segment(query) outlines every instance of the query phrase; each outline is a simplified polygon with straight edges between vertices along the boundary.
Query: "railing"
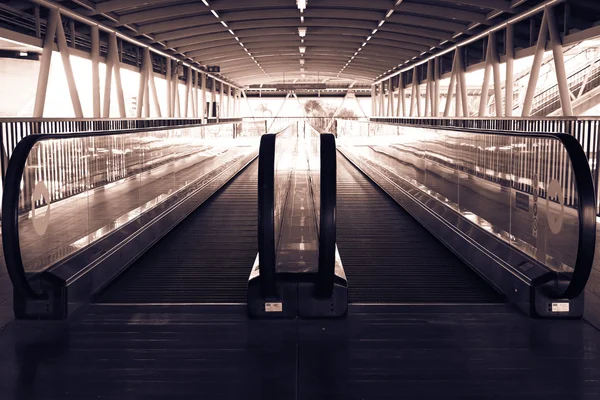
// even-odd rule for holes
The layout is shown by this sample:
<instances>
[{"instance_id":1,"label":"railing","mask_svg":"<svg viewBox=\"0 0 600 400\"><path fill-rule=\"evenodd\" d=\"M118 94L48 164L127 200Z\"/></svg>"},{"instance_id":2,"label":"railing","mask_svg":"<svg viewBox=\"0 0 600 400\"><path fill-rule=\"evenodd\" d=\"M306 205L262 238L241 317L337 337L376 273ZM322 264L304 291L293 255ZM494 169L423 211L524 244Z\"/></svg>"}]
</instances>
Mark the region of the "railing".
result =
<instances>
[{"instance_id":1,"label":"railing","mask_svg":"<svg viewBox=\"0 0 600 400\"><path fill-rule=\"evenodd\" d=\"M265 299L277 298L276 277L276 256L281 236L281 229L286 199L289 192L291 183L290 176L289 160L295 156L297 140L297 124L293 123L277 133L262 135L259 153L258 180L258 235L261 295Z\"/></svg>"},{"instance_id":2,"label":"railing","mask_svg":"<svg viewBox=\"0 0 600 400\"><path fill-rule=\"evenodd\" d=\"M595 194L592 178L583 149L573 136L560 133L518 133L506 131L490 131L446 127L438 128L348 121L340 120L338 126L338 141L360 160L409 185L419 192L438 201L436 214L443 215L445 208L462 216L456 226L458 230L464 220L471 223L505 243L521 254L542 264L557 275L554 298L573 299L582 293L591 271L596 237ZM481 244L492 252L496 250Z\"/></svg>"},{"instance_id":3,"label":"railing","mask_svg":"<svg viewBox=\"0 0 600 400\"><path fill-rule=\"evenodd\" d=\"M600 168L600 118L567 117L551 118L475 118L468 119L458 118L372 118L371 121L386 124L398 124L410 126L431 127L449 127L472 130L483 130L491 132L500 131L506 131L528 133L564 133L572 136L580 143L588 162L592 174L594 185L597 190L596 197L598 201L596 212L600 216Z\"/></svg>"},{"instance_id":4,"label":"railing","mask_svg":"<svg viewBox=\"0 0 600 400\"><path fill-rule=\"evenodd\" d=\"M239 131L236 123L200 125L189 127L166 127L124 130L116 132L79 132L75 134L33 134L25 137L17 144L8 166L2 204L4 215L2 222L2 236L5 261L17 295L30 299L45 299L47 295L42 288L34 289L27 277L38 276L51 266L118 230L172 198L203 184L200 179L207 179L245 160L258 146L258 136L264 133L264 123L249 123Z\"/></svg>"},{"instance_id":5,"label":"railing","mask_svg":"<svg viewBox=\"0 0 600 400\"><path fill-rule=\"evenodd\" d=\"M0 167L3 179L10 158L17 144L26 136L37 134L74 133L127 130L136 129L148 129L161 127L188 126L195 126L203 124L203 120L199 118L175 118L153 119L79 119L57 118L0 118L0 144L2 151L2 156L0 160ZM242 122L241 118L211 119L209 123Z\"/></svg>"}]
</instances>

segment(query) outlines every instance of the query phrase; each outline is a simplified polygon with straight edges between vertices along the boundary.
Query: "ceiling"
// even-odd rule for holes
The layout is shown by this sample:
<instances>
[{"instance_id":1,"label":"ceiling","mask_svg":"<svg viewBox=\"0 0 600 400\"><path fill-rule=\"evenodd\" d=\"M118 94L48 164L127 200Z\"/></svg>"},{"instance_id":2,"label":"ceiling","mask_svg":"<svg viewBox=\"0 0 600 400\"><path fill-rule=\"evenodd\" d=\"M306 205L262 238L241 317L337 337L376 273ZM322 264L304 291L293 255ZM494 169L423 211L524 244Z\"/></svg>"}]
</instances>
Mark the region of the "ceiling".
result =
<instances>
[{"instance_id":1,"label":"ceiling","mask_svg":"<svg viewBox=\"0 0 600 400\"><path fill-rule=\"evenodd\" d=\"M82 7L83 0L61 2L103 22L116 23L124 33L150 40L205 65L219 65L222 76L242 86L252 86L281 83L319 83L351 85L357 87L370 85L375 78L415 58L419 59L455 41L464 39L510 17L520 8L541 2L537 0L310 0L302 12L294 0L85 0L86 7ZM306 27L306 35L302 40L298 27ZM305 46L305 55L300 55L299 46ZM304 59L304 75L301 71L300 59Z\"/></svg>"}]
</instances>

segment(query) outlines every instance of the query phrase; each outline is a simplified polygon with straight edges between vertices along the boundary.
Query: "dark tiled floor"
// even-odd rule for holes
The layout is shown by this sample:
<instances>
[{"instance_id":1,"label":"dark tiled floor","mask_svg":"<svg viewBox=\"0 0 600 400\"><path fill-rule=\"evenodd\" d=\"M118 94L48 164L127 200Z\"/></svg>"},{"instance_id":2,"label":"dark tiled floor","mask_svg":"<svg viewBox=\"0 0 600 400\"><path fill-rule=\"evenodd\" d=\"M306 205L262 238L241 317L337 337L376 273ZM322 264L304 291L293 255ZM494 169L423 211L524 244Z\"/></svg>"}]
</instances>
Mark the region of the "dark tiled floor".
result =
<instances>
[{"instance_id":1,"label":"dark tiled floor","mask_svg":"<svg viewBox=\"0 0 600 400\"><path fill-rule=\"evenodd\" d=\"M245 306L114 306L90 305L67 323L11 323L0 334L0 370L4 373L0 385L0 399L170 398L356 399L597 399L600 393L600 333L584 321L532 320L505 305L413 306L350 306L348 318L337 320L247 320Z\"/></svg>"}]
</instances>

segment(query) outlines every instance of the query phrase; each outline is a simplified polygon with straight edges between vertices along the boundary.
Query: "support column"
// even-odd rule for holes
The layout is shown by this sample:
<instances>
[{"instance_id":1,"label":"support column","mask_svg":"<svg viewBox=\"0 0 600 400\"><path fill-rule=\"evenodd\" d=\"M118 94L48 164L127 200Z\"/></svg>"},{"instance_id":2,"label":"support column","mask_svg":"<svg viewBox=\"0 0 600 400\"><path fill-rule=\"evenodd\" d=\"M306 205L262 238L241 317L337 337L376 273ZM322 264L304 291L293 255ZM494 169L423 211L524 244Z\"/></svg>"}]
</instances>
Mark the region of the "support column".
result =
<instances>
[{"instance_id":1,"label":"support column","mask_svg":"<svg viewBox=\"0 0 600 400\"><path fill-rule=\"evenodd\" d=\"M117 93L117 97L119 108L119 118L126 118L126 114L124 97L121 78L121 74L119 54L118 45L117 40L116 33L111 33L109 38L110 42L109 46L112 52L113 64L113 69L115 78L115 82Z\"/></svg>"},{"instance_id":2,"label":"support column","mask_svg":"<svg viewBox=\"0 0 600 400\"><path fill-rule=\"evenodd\" d=\"M440 76L440 57L436 57L434 60L434 87L433 110L432 117L438 117L439 113L439 107L440 91L439 84Z\"/></svg>"},{"instance_id":3,"label":"support column","mask_svg":"<svg viewBox=\"0 0 600 400\"><path fill-rule=\"evenodd\" d=\"M136 112L136 118L141 118L144 106L145 94L146 89L148 80L147 74L148 70L147 61L144 53L142 60L139 72L139 84L137 97Z\"/></svg>"},{"instance_id":4,"label":"support column","mask_svg":"<svg viewBox=\"0 0 600 400\"><path fill-rule=\"evenodd\" d=\"M99 29L97 25L93 25L91 28L91 36L92 46L91 50L92 72L92 86L93 108L93 118L101 118L100 95L100 79L99 74L100 52Z\"/></svg>"},{"instance_id":5,"label":"support column","mask_svg":"<svg viewBox=\"0 0 600 400\"><path fill-rule=\"evenodd\" d=\"M218 115L219 119L222 118L223 118L223 114L224 94L224 88L225 86L223 82L221 82L220 87L219 106Z\"/></svg>"},{"instance_id":6,"label":"support column","mask_svg":"<svg viewBox=\"0 0 600 400\"><path fill-rule=\"evenodd\" d=\"M402 112L402 116L405 117L407 116L406 107L405 89L405 85L403 77L404 77L403 73L402 72L399 76L400 82L400 95Z\"/></svg>"},{"instance_id":7,"label":"support column","mask_svg":"<svg viewBox=\"0 0 600 400\"><path fill-rule=\"evenodd\" d=\"M522 113L521 117L529 117L531 114L531 109L539 75L540 70L547 41L547 14L544 12L541 26L539 31L537 44L532 66L530 73L529 80L523 105Z\"/></svg>"},{"instance_id":8,"label":"support column","mask_svg":"<svg viewBox=\"0 0 600 400\"><path fill-rule=\"evenodd\" d=\"M491 35L488 35L486 52L485 59L484 74L481 92L480 96L480 100L478 114L479 117L487 117L487 106L489 95L489 85L491 69L491 39L492 41Z\"/></svg>"},{"instance_id":9,"label":"support column","mask_svg":"<svg viewBox=\"0 0 600 400\"><path fill-rule=\"evenodd\" d=\"M194 83L193 88L193 94L192 98L193 104L193 113L192 117L194 118L198 118L198 72L197 70L193 70L193 79Z\"/></svg>"},{"instance_id":10,"label":"support column","mask_svg":"<svg viewBox=\"0 0 600 400\"><path fill-rule=\"evenodd\" d=\"M465 66L462 51L460 47L457 50L458 57L457 64L458 69L457 72L457 94L460 94L463 112L463 116L466 118L469 117L468 105L467 90L466 80L465 73Z\"/></svg>"},{"instance_id":11,"label":"support column","mask_svg":"<svg viewBox=\"0 0 600 400\"><path fill-rule=\"evenodd\" d=\"M204 73L200 73L201 79L201 88L200 109L201 113L200 117L203 123L207 122L206 121L206 116L208 115L206 112L206 76Z\"/></svg>"},{"instance_id":12,"label":"support column","mask_svg":"<svg viewBox=\"0 0 600 400\"><path fill-rule=\"evenodd\" d=\"M446 102L443 117L449 117L452 99L454 92L454 86L456 82L457 74L457 67L458 49L456 49L454 54L453 63L451 71L451 76L448 88Z\"/></svg>"},{"instance_id":13,"label":"support column","mask_svg":"<svg viewBox=\"0 0 600 400\"><path fill-rule=\"evenodd\" d=\"M209 114L211 118L215 118L216 117L215 112L215 108L214 104L216 103L216 81L213 77L211 84L211 101L209 110Z\"/></svg>"},{"instance_id":14,"label":"support column","mask_svg":"<svg viewBox=\"0 0 600 400\"><path fill-rule=\"evenodd\" d=\"M48 81L51 62L58 19L58 9L53 9L50 14L43 46L42 57L40 64L34 109L33 114L33 118L42 118L44 112Z\"/></svg>"},{"instance_id":15,"label":"support column","mask_svg":"<svg viewBox=\"0 0 600 400\"><path fill-rule=\"evenodd\" d=\"M493 71L494 85L495 101L496 117L503 117L502 108L502 94L501 85L500 68L500 64L498 55L497 46L496 36L493 32L490 34L491 44L491 52L490 52Z\"/></svg>"},{"instance_id":16,"label":"support column","mask_svg":"<svg viewBox=\"0 0 600 400\"><path fill-rule=\"evenodd\" d=\"M149 48L144 48L144 54L148 60L148 77L150 93L152 97L156 115L158 118L162 118L161 108L160 107L160 103L158 97L155 83L153 66L152 59Z\"/></svg>"},{"instance_id":17,"label":"support column","mask_svg":"<svg viewBox=\"0 0 600 400\"><path fill-rule=\"evenodd\" d=\"M70 60L70 53L61 19L58 13L58 20L56 32L59 51L61 56L66 77L74 112L76 118L83 118L83 113L79 96ZM55 9L57 14L59 9Z\"/></svg>"},{"instance_id":18,"label":"support column","mask_svg":"<svg viewBox=\"0 0 600 400\"><path fill-rule=\"evenodd\" d=\"M377 108L377 99L376 86L374 83L371 87L371 116L375 116Z\"/></svg>"},{"instance_id":19,"label":"support column","mask_svg":"<svg viewBox=\"0 0 600 400\"><path fill-rule=\"evenodd\" d=\"M555 70L557 78L559 93L563 116L573 116L573 113L571 99L571 93L569 88L565 68L562 41L557 26L553 7L546 7L545 11L551 44L554 58Z\"/></svg>"},{"instance_id":20,"label":"support column","mask_svg":"<svg viewBox=\"0 0 600 400\"><path fill-rule=\"evenodd\" d=\"M426 98L424 115L425 117L429 116L430 107L431 108L433 108L432 103L433 105L432 96L433 92L431 87L432 81L432 61L428 60L427 64L426 87L426 91L425 96Z\"/></svg>"},{"instance_id":21,"label":"support column","mask_svg":"<svg viewBox=\"0 0 600 400\"><path fill-rule=\"evenodd\" d=\"M166 89L167 105L167 109L166 111L167 117L172 118L173 116L172 93L171 95L172 89L172 63L171 59L166 58Z\"/></svg>"},{"instance_id":22,"label":"support column","mask_svg":"<svg viewBox=\"0 0 600 400\"><path fill-rule=\"evenodd\" d=\"M514 26L510 23L506 28L506 68L505 91L505 117L512 117L513 107L514 75L514 60L515 56L514 49Z\"/></svg>"},{"instance_id":23,"label":"support column","mask_svg":"<svg viewBox=\"0 0 600 400\"><path fill-rule=\"evenodd\" d=\"M379 86L379 100L378 102L379 108L378 112L379 116L383 116L384 114L384 85L383 81L382 81Z\"/></svg>"},{"instance_id":24,"label":"support column","mask_svg":"<svg viewBox=\"0 0 600 400\"><path fill-rule=\"evenodd\" d=\"M191 95L192 87L192 71L191 66L188 66L187 76L186 83L186 93L184 101L184 109L183 116L188 119L189 115L190 102L189 100Z\"/></svg>"},{"instance_id":25,"label":"support column","mask_svg":"<svg viewBox=\"0 0 600 400\"><path fill-rule=\"evenodd\" d=\"M392 78L390 77L388 81L388 104L386 116L389 117L393 117L393 102L394 98L393 87Z\"/></svg>"}]
</instances>

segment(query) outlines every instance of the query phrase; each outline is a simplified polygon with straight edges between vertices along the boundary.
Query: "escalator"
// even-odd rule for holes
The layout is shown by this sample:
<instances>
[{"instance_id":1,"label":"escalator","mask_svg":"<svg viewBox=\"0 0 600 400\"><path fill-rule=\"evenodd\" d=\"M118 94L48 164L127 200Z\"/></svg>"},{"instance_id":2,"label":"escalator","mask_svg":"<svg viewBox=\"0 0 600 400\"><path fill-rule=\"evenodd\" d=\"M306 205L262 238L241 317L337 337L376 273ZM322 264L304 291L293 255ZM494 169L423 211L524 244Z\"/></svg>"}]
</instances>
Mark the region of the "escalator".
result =
<instances>
[{"instance_id":1,"label":"escalator","mask_svg":"<svg viewBox=\"0 0 600 400\"><path fill-rule=\"evenodd\" d=\"M143 255L95 299L99 303L245 303L248 272L257 253L257 183L258 163L255 161Z\"/></svg>"},{"instance_id":2,"label":"escalator","mask_svg":"<svg viewBox=\"0 0 600 400\"><path fill-rule=\"evenodd\" d=\"M337 242L349 283L349 302L354 303L495 303L503 301L503 297L496 292L395 202L342 156L338 156Z\"/></svg>"}]
</instances>

